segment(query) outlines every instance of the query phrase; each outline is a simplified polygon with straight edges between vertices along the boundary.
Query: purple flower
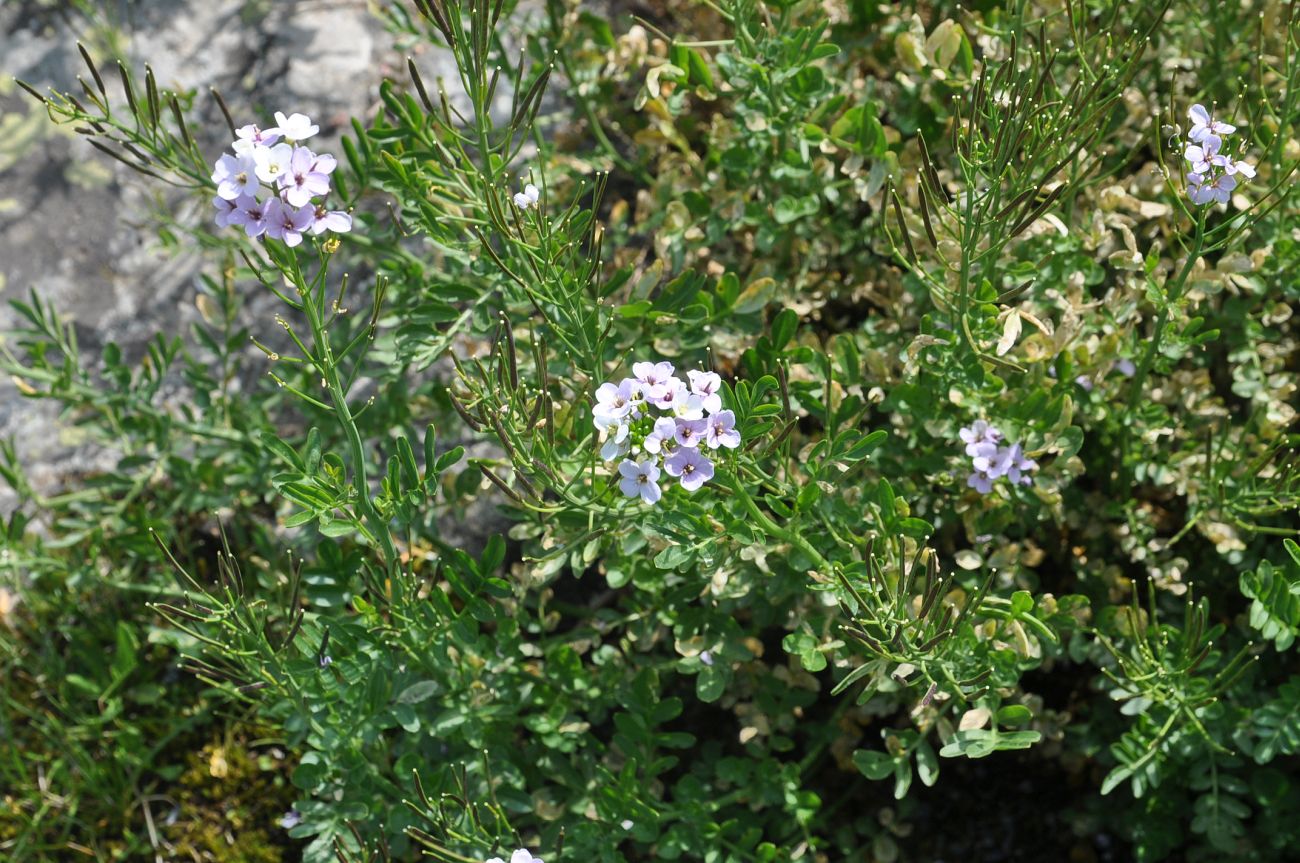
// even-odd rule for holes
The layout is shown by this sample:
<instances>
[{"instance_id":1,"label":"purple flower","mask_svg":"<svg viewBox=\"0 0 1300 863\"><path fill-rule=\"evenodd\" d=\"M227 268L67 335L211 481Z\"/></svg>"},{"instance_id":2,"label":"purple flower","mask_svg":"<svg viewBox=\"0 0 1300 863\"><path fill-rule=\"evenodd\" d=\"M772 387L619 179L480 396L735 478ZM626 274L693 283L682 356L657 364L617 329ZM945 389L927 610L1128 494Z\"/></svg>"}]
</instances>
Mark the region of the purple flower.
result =
<instances>
[{"instance_id":1,"label":"purple flower","mask_svg":"<svg viewBox=\"0 0 1300 863\"><path fill-rule=\"evenodd\" d=\"M283 829L289 830L301 823L303 819L301 814L297 810L291 809L280 819L279 824Z\"/></svg>"},{"instance_id":2,"label":"purple flower","mask_svg":"<svg viewBox=\"0 0 1300 863\"><path fill-rule=\"evenodd\" d=\"M281 240L291 247L296 246L302 242L302 232L312 226L313 210L310 206L293 207L276 198L268 201L265 207L265 226L266 235L272 238Z\"/></svg>"},{"instance_id":3,"label":"purple flower","mask_svg":"<svg viewBox=\"0 0 1300 863\"><path fill-rule=\"evenodd\" d=\"M310 118L300 113L294 113L287 117L281 112L274 112L278 130L287 140L299 142L316 135L320 127L311 123Z\"/></svg>"},{"instance_id":4,"label":"purple flower","mask_svg":"<svg viewBox=\"0 0 1300 863\"><path fill-rule=\"evenodd\" d=\"M1201 104L1193 104L1187 113L1193 124L1187 136L1192 141L1200 143L1211 138L1217 142L1220 136L1230 134L1236 131L1236 126L1215 120Z\"/></svg>"},{"instance_id":5,"label":"purple flower","mask_svg":"<svg viewBox=\"0 0 1300 863\"><path fill-rule=\"evenodd\" d=\"M715 413L721 410L721 398L718 393L721 387L721 378L717 373L691 370L687 372L690 383L691 392L701 398L702 408L709 413Z\"/></svg>"},{"instance_id":6,"label":"purple flower","mask_svg":"<svg viewBox=\"0 0 1300 863\"><path fill-rule=\"evenodd\" d=\"M235 201L235 208L227 218L227 224L243 226L248 237L254 238L263 234L267 228L267 206L252 196L242 196Z\"/></svg>"},{"instance_id":7,"label":"purple flower","mask_svg":"<svg viewBox=\"0 0 1300 863\"><path fill-rule=\"evenodd\" d=\"M968 475L967 481L967 485L975 489L981 494L987 494L992 490L993 478L984 472L977 470Z\"/></svg>"},{"instance_id":8,"label":"purple flower","mask_svg":"<svg viewBox=\"0 0 1300 863\"><path fill-rule=\"evenodd\" d=\"M1214 164L1219 167L1223 168L1226 174L1234 176L1239 175L1249 179L1256 176L1256 169L1251 163L1243 161L1235 161L1230 155L1222 154L1214 157Z\"/></svg>"},{"instance_id":9,"label":"purple flower","mask_svg":"<svg viewBox=\"0 0 1300 863\"><path fill-rule=\"evenodd\" d=\"M672 419L667 417L659 417L655 422L653 429L645 438L643 446L646 451L655 455L662 451L670 452L675 448L677 423Z\"/></svg>"},{"instance_id":10,"label":"purple flower","mask_svg":"<svg viewBox=\"0 0 1300 863\"><path fill-rule=\"evenodd\" d=\"M1188 185L1187 190L1189 198L1195 204L1202 205L1215 201L1226 204L1230 198L1230 193L1237 185L1236 179L1232 175L1224 174L1212 178L1208 178L1202 174L1190 171L1187 176Z\"/></svg>"},{"instance_id":11,"label":"purple flower","mask_svg":"<svg viewBox=\"0 0 1300 863\"><path fill-rule=\"evenodd\" d=\"M318 156L305 147L298 147L293 150L288 167L280 176L279 183L283 197L291 206L300 207L306 205L313 197L325 195L330 191L330 174L336 167L336 160L329 155Z\"/></svg>"},{"instance_id":12,"label":"purple flower","mask_svg":"<svg viewBox=\"0 0 1300 863\"><path fill-rule=\"evenodd\" d=\"M714 467L711 461L696 448L682 447L665 461L665 469L670 476L680 477L681 486L692 493L714 476Z\"/></svg>"},{"instance_id":13,"label":"purple flower","mask_svg":"<svg viewBox=\"0 0 1300 863\"><path fill-rule=\"evenodd\" d=\"M337 233L345 233L350 231L352 226L352 218L349 213L342 211L329 211L323 204L315 207L313 214L313 222L311 226L311 232L316 235L322 234L327 230Z\"/></svg>"},{"instance_id":14,"label":"purple flower","mask_svg":"<svg viewBox=\"0 0 1300 863\"><path fill-rule=\"evenodd\" d=\"M1005 465L1003 464L1005 449L996 445L989 441L983 441L968 445L967 453L972 456L972 465L976 472L986 474L991 478L997 478L1005 473Z\"/></svg>"},{"instance_id":15,"label":"purple flower","mask_svg":"<svg viewBox=\"0 0 1300 863\"><path fill-rule=\"evenodd\" d=\"M236 129L237 138L232 147L236 153L250 153L258 147L268 147L276 143L281 135L281 130L275 127L263 130L253 123Z\"/></svg>"},{"instance_id":16,"label":"purple flower","mask_svg":"<svg viewBox=\"0 0 1300 863\"><path fill-rule=\"evenodd\" d=\"M211 178L217 185L217 195L227 200L234 200L243 195L255 195L258 189L257 164L251 155L236 155L224 154L217 162Z\"/></svg>"},{"instance_id":17,"label":"purple flower","mask_svg":"<svg viewBox=\"0 0 1300 863\"><path fill-rule=\"evenodd\" d=\"M1131 377L1135 374L1136 368L1134 364L1131 360L1125 358L1117 361L1114 366L1116 370L1126 377Z\"/></svg>"},{"instance_id":18,"label":"purple flower","mask_svg":"<svg viewBox=\"0 0 1300 863\"><path fill-rule=\"evenodd\" d=\"M654 504L661 498L661 491L657 483L661 470L650 459L637 463L625 459L619 466L620 479L619 487L623 494L630 498L639 497L647 503Z\"/></svg>"},{"instance_id":19,"label":"purple flower","mask_svg":"<svg viewBox=\"0 0 1300 863\"><path fill-rule=\"evenodd\" d=\"M216 210L215 222L218 227L226 227L232 224L231 217L235 213L237 205L236 200L228 200L216 195L212 200L214 206Z\"/></svg>"},{"instance_id":20,"label":"purple flower","mask_svg":"<svg viewBox=\"0 0 1300 863\"><path fill-rule=\"evenodd\" d=\"M680 418L690 420L700 419L703 415L703 405L700 397L690 392L685 384L677 378L672 378L665 384L657 399L652 397L651 402L661 409L667 411Z\"/></svg>"},{"instance_id":21,"label":"purple flower","mask_svg":"<svg viewBox=\"0 0 1300 863\"><path fill-rule=\"evenodd\" d=\"M714 663L714 659L710 651L706 650L700 653L698 657L700 661L703 665L711 667Z\"/></svg>"},{"instance_id":22,"label":"purple flower","mask_svg":"<svg viewBox=\"0 0 1300 863\"><path fill-rule=\"evenodd\" d=\"M257 178L263 182L270 183L275 181L288 170L293 154L293 148L289 145L282 142L272 147L255 149L252 154L255 161Z\"/></svg>"},{"instance_id":23,"label":"purple flower","mask_svg":"<svg viewBox=\"0 0 1300 863\"><path fill-rule=\"evenodd\" d=\"M684 447L697 447L701 439L705 437L707 430L707 425L705 419L688 420L678 419L675 424L675 431L674 436L677 443Z\"/></svg>"},{"instance_id":24,"label":"purple flower","mask_svg":"<svg viewBox=\"0 0 1300 863\"><path fill-rule=\"evenodd\" d=\"M1217 156L1220 140L1214 136L1208 134L1199 145L1194 144L1187 146L1184 155L1186 160L1192 163L1190 168L1194 172L1203 174L1209 171Z\"/></svg>"},{"instance_id":25,"label":"purple flower","mask_svg":"<svg viewBox=\"0 0 1300 863\"><path fill-rule=\"evenodd\" d=\"M724 410L714 414L707 419L707 429L706 440L710 449L717 449L723 447L734 449L740 446L741 440L740 432L735 429L735 416L732 410Z\"/></svg>"},{"instance_id":26,"label":"purple flower","mask_svg":"<svg viewBox=\"0 0 1300 863\"><path fill-rule=\"evenodd\" d=\"M1037 462L1025 456L1020 444L1016 443L1010 446L1006 453L1004 462L1005 474L1010 481L1025 485L1032 485L1032 480L1028 473L1038 468Z\"/></svg>"},{"instance_id":27,"label":"purple flower","mask_svg":"<svg viewBox=\"0 0 1300 863\"><path fill-rule=\"evenodd\" d=\"M658 363L638 362L633 364L633 374L637 380L641 382L647 399L654 402L661 398L664 394L673 384L677 383L677 379L673 377L674 368L671 363L664 361Z\"/></svg>"},{"instance_id":28,"label":"purple flower","mask_svg":"<svg viewBox=\"0 0 1300 863\"><path fill-rule=\"evenodd\" d=\"M1075 379L1076 384L1086 391L1091 392L1094 386L1093 381L1085 375L1078 375Z\"/></svg>"},{"instance_id":29,"label":"purple flower","mask_svg":"<svg viewBox=\"0 0 1300 863\"><path fill-rule=\"evenodd\" d=\"M984 443L996 444L1002 440L1002 433L983 419L974 421L971 426L960 429L959 436L966 445L966 454L972 456L977 454L976 449L977 445Z\"/></svg>"},{"instance_id":30,"label":"purple flower","mask_svg":"<svg viewBox=\"0 0 1300 863\"><path fill-rule=\"evenodd\" d=\"M601 385L596 392L597 404L593 410L594 425L602 431L612 425L620 423L633 412L636 400L640 397L640 384L629 377L616 386L608 382Z\"/></svg>"}]
</instances>

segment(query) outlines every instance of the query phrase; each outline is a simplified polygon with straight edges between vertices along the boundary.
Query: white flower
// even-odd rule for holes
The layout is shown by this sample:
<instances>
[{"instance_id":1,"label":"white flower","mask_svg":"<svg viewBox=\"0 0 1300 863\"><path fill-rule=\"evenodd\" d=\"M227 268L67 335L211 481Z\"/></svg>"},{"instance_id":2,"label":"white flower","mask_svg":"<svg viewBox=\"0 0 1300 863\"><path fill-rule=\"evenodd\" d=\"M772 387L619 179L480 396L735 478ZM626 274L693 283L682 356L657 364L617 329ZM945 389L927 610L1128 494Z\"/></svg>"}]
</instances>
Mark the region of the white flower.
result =
<instances>
[{"instance_id":1,"label":"white flower","mask_svg":"<svg viewBox=\"0 0 1300 863\"><path fill-rule=\"evenodd\" d=\"M278 131L288 140L299 142L311 137L319 132L319 127L313 124L308 116L300 113L295 113L287 117L281 112L276 112L275 115Z\"/></svg>"},{"instance_id":2,"label":"white flower","mask_svg":"<svg viewBox=\"0 0 1300 863\"><path fill-rule=\"evenodd\" d=\"M530 183L525 186L523 191L514 195L513 200L518 207L525 210L538 205L540 193L537 187L534 184Z\"/></svg>"},{"instance_id":3,"label":"white flower","mask_svg":"<svg viewBox=\"0 0 1300 863\"><path fill-rule=\"evenodd\" d=\"M535 858L527 849L517 849L511 856L509 863L544 863L540 858ZM490 859L485 863L506 863L500 857Z\"/></svg>"},{"instance_id":4,"label":"white flower","mask_svg":"<svg viewBox=\"0 0 1300 863\"><path fill-rule=\"evenodd\" d=\"M286 143L280 143L268 148L264 147L255 149L252 154L256 165L256 174L259 179L267 183L273 182L288 170L292 158L293 148Z\"/></svg>"}]
</instances>

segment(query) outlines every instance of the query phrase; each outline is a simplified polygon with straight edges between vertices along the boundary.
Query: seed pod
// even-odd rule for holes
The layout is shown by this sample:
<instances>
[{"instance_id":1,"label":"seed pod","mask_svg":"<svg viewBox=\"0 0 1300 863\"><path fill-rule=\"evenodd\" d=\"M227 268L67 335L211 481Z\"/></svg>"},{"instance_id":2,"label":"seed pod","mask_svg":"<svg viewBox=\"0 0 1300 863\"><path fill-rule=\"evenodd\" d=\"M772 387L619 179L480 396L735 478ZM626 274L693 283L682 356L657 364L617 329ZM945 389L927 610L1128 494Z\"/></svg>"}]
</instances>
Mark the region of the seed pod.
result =
<instances>
[{"instance_id":1,"label":"seed pod","mask_svg":"<svg viewBox=\"0 0 1300 863\"><path fill-rule=\"evenodd\" d=\"M230 132L232 136L237 134L235 125L229 109L221 93L214 87L210 87L209 90L217 104L228 126Z\"/></svg>"},{"instance_id":2,"label":"seed pod","mask_svg":"<svg viewBox=\"0 0 1300 863\"><path fill-rule=\"evenodd\" d=\"M85 46L78 40L77 47L86 65L89 70L102 97L107 101L107 94L104 82L97 68Z\"/></svg>"},{"instance_id":3,"label":"seed pod","mask_svg":"<svg viewBox=\"0 0 1300 863\"><path fill-rule=\"evenodd\" d=\"M427 112L431 114L435 113L435 108L429 96L417 67L413 59L408 56L407 61L408 71L419 96Z\"/></svg>"}]
</instances>

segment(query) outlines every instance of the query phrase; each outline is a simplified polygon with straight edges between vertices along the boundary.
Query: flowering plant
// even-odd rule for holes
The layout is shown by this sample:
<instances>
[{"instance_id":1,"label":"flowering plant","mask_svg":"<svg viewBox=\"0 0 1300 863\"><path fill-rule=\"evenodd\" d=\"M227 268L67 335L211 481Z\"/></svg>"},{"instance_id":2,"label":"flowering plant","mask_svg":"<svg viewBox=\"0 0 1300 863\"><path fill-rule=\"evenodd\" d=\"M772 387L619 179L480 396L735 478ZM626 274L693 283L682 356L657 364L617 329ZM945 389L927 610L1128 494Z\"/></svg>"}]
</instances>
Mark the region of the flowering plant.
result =
<instances>
[{"instance_id":1,"label":"flowering plant","mask_svg":"<svg viewBox=\"0 0 1300 863\"><path fill-rule=\"evenodd\" d=\"M171 183L217 222L168 197L161 247L196 249L206 268L184 329L90 354L89 321L65 319L40 297L14 304L18 330L0 342L0 363L25 399L48 399L105 458L63 494L23 470L21 448L0 441L0 477L19 503L0 526L0 730L17 742L0 762L0 857L304 859L308 863L934 860L968 858L992 836L1024 859L1289 859L1299 838L1288 759L1300 753L1300 691L1289 650L1300 637L1300 461L1294 454L1300 315L1294 314L1300 219L1290 187L1300 145L1300 23L1280 5L1129 3L979 4L945 20L942 4L711 2L644 18L474 0L374 3L406 55L332 147L305 113L237 127L225 99L172 90L121 63L109 83L87 49L80 93L36 93L41 109L141 175ZM1174 154L1155 106L1199 100ZM455 74L426 79L424 45L455 64ZM191 804L218 786L207 815ZM209 138L231 143L213 165Z\"/></svg>"}]
</instances>

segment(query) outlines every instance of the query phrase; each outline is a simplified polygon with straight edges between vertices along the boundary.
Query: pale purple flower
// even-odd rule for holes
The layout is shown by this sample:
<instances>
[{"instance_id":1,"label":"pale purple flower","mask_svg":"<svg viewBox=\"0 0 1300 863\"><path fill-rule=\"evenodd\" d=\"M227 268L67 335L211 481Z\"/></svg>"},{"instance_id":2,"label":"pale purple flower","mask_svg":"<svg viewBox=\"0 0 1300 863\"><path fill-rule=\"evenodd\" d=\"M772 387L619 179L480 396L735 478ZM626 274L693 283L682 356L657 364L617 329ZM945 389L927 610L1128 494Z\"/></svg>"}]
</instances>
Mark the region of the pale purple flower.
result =
<instances>
[{"instance_id":1,"label":"pale purple flower","mask_svg":"<svg viewBox=\"0 0 1300 863\"><path fill-rule=\"evenodd\" d=\"M697 447L702 439L706 437L707 425L705 419L689 420L678 419L675 424L675 432L674 436L677 443L683 447Z\"/></svg>"},{"instance_id":2,"label":"pale purple flower","mask_svg":"<svg viewBox=\"0 0 1300 863\"><path fill-rule=\"evenodd\" d=\"M1131 377L1136 373L1136 368L1133 362L1128 359L1124 358L1117 361L1114 366L1116 370L1126 377Z\"/></svg>"},{"instance_id":3,"label":"pale purple flower","mask_svg":"<svg viewBox=\"0 0 1300 863\"><path fill-rule=\"evenodd\" d=\"M646 362L638 362L633 364L633 376L642 383L644 392L647 399L654 402L661 398L670 386L674 385L678 381L673 376L674 368L672 364L666 361L656 363Z\"/></svg>"},{"instance_id":4,"label":"pale purple flower","mask_svg":"<svg viewBox=\"0 0 1300 863\"><path fill-rule=\"evenodd\" d=\"M1028 473L1038 468L1037 462L1025 456L1020 444L1016 443L1007 448L1003 463L1005 474L1011 482L1027 485L1032 484L1032 480Z\"/></svg>"},{"instance_id":5,"label":"pale purple flower","mask_svg":"<svg viewBox=\"0 0 1300 863\"><path fill-rule=\"evenodd\" d=\"M644 460L638 464L630 460L625 460L619 464L620 479L619 487L623 494L630 498L640 497L645 503L654 504L661 498L661 491L657 483L660 473L659 467L650 460Z\"/></svg>"},{"instance_id":6,"label":"pale purple flower","mask_svg":"<svg viewBox=\"0 0 1300 863\"><path fill-rule=\"evenodd\" d=\"M301 823L303 819L301 814L297 810L291 809L280 819L279 824L283 829L289 830Z\"/></svg>"},{"instance_id":7,"label":"pale purple flower","mask_svg":"<svg viewBox=\"0 0 1300 863\"><path fill-rule=\"evenodd\" d=\"M714 659L710 651L706 650L699 654L699 659L702 664L706 666L713 666L714 662Z\"/></svg>"},{"instance_id":8,"label":"pale purple flower","mask_svg":"<svg viewBox=\"0 0 1300 863\"><path fill-rule=\"evenodd\" d=\"M313 218L313 208L309 206L294 207L274 197L265 205L265 230L268 237L281 240L292 248L302 243L302 232L310 228Z\"/></svg>"},{"instance_id":9,"label":"pale purple flower","mask_svg":"<svg viewBox=\"0 0 1300 863\"><path fill-rule=\"evenodd\" d=\"M217 162L211 178L217 185L217 195L227 200L234 200L243 195L255 195L258 189L257 164L252 156L223 154Z\"/></svg>"},{"instance_id":10,"label":"pale purple flower","mask_svg":"<svg viewBox=\"0 0 1300 863\"><path fill-rule=\"evenodd\" d=\"M959 436L966 445L966 454L972 456L976 455L976 446L985 442L996 444L1002 440L1002 433L997 429L991 426L987 421L981 419L973 422L971 426L959 429Z\"/></svg>"},{"instance_id":11,"label":"pale purple flower","mask_svg":"<svg viewBox=\"0 0 1300 863\"><path fill-rule=\"evenodd\" d=\"M1184 155L1186 160L1190 162L1192 172L1202 174L1207 173L1215 162L1220 144L1220 140L1214 136L1206 136L1200 144L1187 145Z\"/></svg>"},{"instance_id":12,"label":"pale purple flower","mask_svg":"<svg viewBox=\"0 0 1300 863\"><path fill-rule=\"evenodd\" d=\"M349 213L342 211L329 211L322 203L314 208L311 232L316 235L322 234L327 230L337 233L345 233L350 231L352 226L352 218Z\"/></svg>"},{"instance_id":13,"label":"pale purple flower","mask_svg":"<svg viewBox=\"0 0 1300 863\"><path fill-rule=\"evenodd\" d=\"M267 206L252 196L241 196L235 203L235 208L227 218L228 225L238 225L244 227L248 237L254 238L263 234L267 228Z\"/></svg>"},{"instance_id":14,"label":"pale purple flower","mask_svg":"<svg viewBox=\"0 0 1300 863\"><path fill-rule=\"evenodd\" d=\"M288 167L279 177L281 192L285 200L294 207L300 207L309 203L313 197L329 194L331 180L329 175L336 168L336 161L331 155L318 156L305 147L297 147L292 152Z\"/></svg>"},{"instance_id":15,"label":"pale purple flower","mask_svg":"<svg viewBox=\"0 0 1300 863\"><path fill-rule=\"evenodd\" d=\"M646 451L656 455L662 451L670 451L676 446L676 432L677 424L672 418L661 417L656 420L652 430L644 439L643 446Z\"/></svg>"},{"instance_id":16,"label":"pale purple flower","mask_svg":"<svg viewBox=\"0 0 1300 863\"><path fill-rule=\"evenodd\" d=\"M714 476L714 467L711 461L696 448L682 447L665 461L665 469L670 476L679 477L682 487L691 492L695 491Z\"/></svg>"},{"instance_id":17,"label":"pale purple flower","mask_svg":"<svg viewBox=\"0 0 1300 863\"><path fill-rule=\"evenodd\" d=\"M319 127L311 123L310 118L300 113L294 113L287 117L281 112L276 112L275 117L278 129L285 138L291 141L300 142L317 134Z\"/></svg>"},{"instance_id":18,"label":"pale purple flower","mask_svg":"<svg viewBox=\"0 0 1300 863\"><path fill-rule=\"evenodd\" d=\"M1200 143L1210 137L1218 140L1220 136L1235 133L1237 126L1215 120L1201 104L1193 104L1187 113L1193 124L1187 136L1192 141Z\"/></svg>"},{"instance_id":19,"label":"pale purple flower","mask_svg":"<svg viewBox=\"0 0 1300 863\"><path fill-rule=\"evenodd\" d=\"M293 148L284 142L272 146L255 149L252 154L256 165L256 175L259 180L268 183L274 182L288 170L293 154Z\"/></svg>"},{"instance_id":20,"label":"pale purple flower","mask_svg":"<svg viewBox=\"0 0 1300 863\"><path fill-rule=\"evenodd\" d=\"M540 193L538 187L531 183L525 186L523 191L516 193L513 197L514 203L521 209L525 210L537 206L540 198Z\"/></svg>"},{"instance_id":21,"label":"pale purple flower","mask_svg":"<svg viewBox=\"0 0 1300 863\"><path fill-rule=\"evenodd\" d=\"M719 393L722 381L719 375L713 372L705 372L691 369L687 374L690 381L691 392L701 398L703 409L710 413L715 413L721 410L722 405Z\"/></svg>"},{"instance_id":22,"label":"pale purple flower","mask_svg":"<svg viewBox=\"0 0 1300 863\"><path fill-rule=\"evenodd\" d=\"M680 418L691 420L698 419L703 416L702 398L690 392L685 384L677 378L670 378L664 385L657 398L652 398L651 402L661 409L667 411Z\"/></svg>"},{"instance_id":23,"label":"pale purple flower","mask_svg":"<svg viewBox=\"0 0 1300 863\"><path fill-rule=\"evenodd\" d=\"M1087 375L1078 375L1075 379L1075 383L1087 392L1091 392L1094 386L1093 382Z\"/></svg>"},{"instance_id":24,"label":"pale purple flower","mask_svg":"<svg viewBox=\"0 0 1300 863\"><path fill-rule=\"evenodd\" d=\"M997 478L1005 473L1005 467L1002 463L1005 449L998 446L990 441L982 441L967 446L967 453L972 456L972 465L976 472L986 474L991 478Z\"/></svg>"},{"instance_id":25,"label":"pale purple flower","mask_svg":"<svg viewBox=\"0 0 1300 863\"><path fill-rule=\"evenodd\" d=\"M258 147L268 147L276 143L281 135L281 130L275 127L263 130L254 124L248 124L236 130L237 140L233 141L232 149L237 153L250 153Z\"/></svg>"},{"instance_id":26,"label":"pale purple flower","mask_svg":"<svg viewBox=\"0 0 1300 863\"><path fill-rule=\"evenodd\" d=\"M708 417L706 421L708 425L706 436L707 445L712 449L723 447L734 449L741 445L741 437L739 431L735 429L735 416L732 410L723 410Z\"/></svg>"},{"instance_id":27,"label":"pale purple flower","mask_svg":"<svg viewBox=\"0 0 1300 863\"><path fill-rule=\"evenodd\" d=\"M975 489L981 494L987 494L992 490L993 478L985 472L977 470L968 475L967 482L968 486Z\"/></svg>"},{"instance_id":28,"label":"pale purple flower","mask_svg":"<svg viewBox=\"0 0 1300 863\"><path fill-rule=\"evenodd\" d=\"M1234 176L1239 175L1248 179L1256 177L1256 169L1251 163L1244 161L1240 161L1234 160L1229 154L1221 154L1214 157L1214 165L1224 168L1225 174Z\"/></svg>"},{"instance_id":29,"label":"pale purple flower","mask_svg":"<svg viewBox=\"0 0 1300 863\"><path fill-rule=\"evenodd\" d=\"M231 217L235 212L237 207L237 202L234 200L228 200L216 195L212 200L213 204L216 209L215 223L219 227L226 227L232 224Z\"/></svg>"},{"instance_id":30,"label":"pale purple flower","mask_svg":"<svg viewBox=\"0 0 1300 863\"><path fill-rule=\"evenodd\" d=\"M625 379L618 385L604 383L596 391L597 404L593 409L593 418L595 426L602 430L620 422L632 413L635 401L640 395L638 382L632 379Z\"/></svg>"},{"instance_id":31,"label":"pale purple flower","mask_svg":"<svg viewBox=\"0 0 1300 863\"><path fill-rule=\"evenodd\" d=\"M509 863L543 863L542 859L534 857L531 852L525 849L518 849L512 853ZM485 863L507 863L500 858L491 858Z\"/></svg>"},{"instance_id":32,"label":"pale purple flower","mask_svg":"<svg viewBox=\"0 0 1300 863\"><path fill-rule=\"evenodd\" d=\"M1194 204L1202 205L1213 202L1225 203L1229 201L1231 191L1236 188L1237 183L1234 177L1226 174L1219 175L1213 178L1208 178L1198 173L1192 172L1187 175L1188 184L1187 189L1189 198Z\"/></svg>"}]
</instances>

